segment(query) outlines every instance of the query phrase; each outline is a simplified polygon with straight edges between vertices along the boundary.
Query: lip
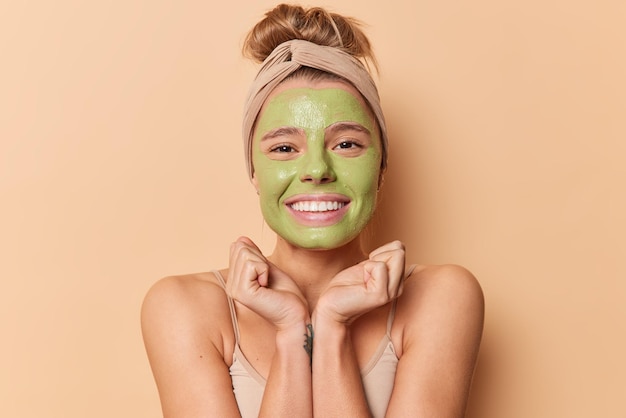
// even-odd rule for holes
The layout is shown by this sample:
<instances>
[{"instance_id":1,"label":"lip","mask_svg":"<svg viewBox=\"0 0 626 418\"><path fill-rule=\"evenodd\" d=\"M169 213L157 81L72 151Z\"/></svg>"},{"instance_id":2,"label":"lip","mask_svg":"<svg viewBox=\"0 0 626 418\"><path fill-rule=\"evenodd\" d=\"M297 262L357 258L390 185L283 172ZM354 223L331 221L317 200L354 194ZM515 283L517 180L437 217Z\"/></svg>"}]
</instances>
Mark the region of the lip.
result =
<instances>
[{"instance_id":1,"label":"lip","mask_svg":"<svg viewBox=\"0 0 626 418\"><path fill-rule=\"evenodd\" d=\"M303 194L295 195L285 200L284 204L287 211L298 224L311 227L320 227L329 226L341 221L347 212L351 201L347 196L341 194L331 193L320 193L316 194ZM294 210L291 205L300 202L338 202L344 205L335 210L329 210L321 212L311 212Z\"/></svg>"}]
</instances>

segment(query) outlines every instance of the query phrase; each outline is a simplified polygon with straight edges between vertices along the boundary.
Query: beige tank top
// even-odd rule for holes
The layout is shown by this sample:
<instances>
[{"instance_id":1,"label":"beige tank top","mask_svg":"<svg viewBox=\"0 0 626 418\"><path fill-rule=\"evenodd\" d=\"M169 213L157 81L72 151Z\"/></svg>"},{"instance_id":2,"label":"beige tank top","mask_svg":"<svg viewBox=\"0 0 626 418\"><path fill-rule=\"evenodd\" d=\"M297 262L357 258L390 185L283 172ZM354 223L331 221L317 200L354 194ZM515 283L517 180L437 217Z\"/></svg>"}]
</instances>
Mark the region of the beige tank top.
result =
<instances>
[{"instance_id":1,"label":"beige tank top","mask_svg":"<svg viewBox=\"0 0 626 418\"><path fill-rule=\"evenodd\" d=\"M393 388L398 359L391 338L391 331L396 309L396 301L393 300L387 322L386 333L380 342L376 351L365 367L361 371L362 380L365 394L371 412L374 418L384 417L386 412ZM233 299L228 296L228 301L236 340L230 372L234 393L242 418L258 417L266 381L254 368L248 361L239 346L239 331ZM225 281L219 271L213 271L221 284L225 289ZM410 275L415 266L411 266L407 271L406 278Z\"/></svg>"}]
</instances>

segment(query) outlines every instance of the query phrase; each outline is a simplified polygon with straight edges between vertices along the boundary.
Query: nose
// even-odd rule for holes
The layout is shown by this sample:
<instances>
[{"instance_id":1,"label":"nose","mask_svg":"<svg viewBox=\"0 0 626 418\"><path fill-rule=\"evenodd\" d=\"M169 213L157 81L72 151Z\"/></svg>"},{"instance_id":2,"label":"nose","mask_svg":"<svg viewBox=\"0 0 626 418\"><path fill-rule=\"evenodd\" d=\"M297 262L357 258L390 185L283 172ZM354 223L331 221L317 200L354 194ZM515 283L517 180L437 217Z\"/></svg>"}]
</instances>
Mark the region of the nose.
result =
<instances>
[{"instance_id":1,"label":"nose","mask_svg":"<svg viewBox=\"0 0 626 418\"><path fill-rule=\"evenodd\" d=\"M332 163L329 157L324 150L310 150L304 157L303 166L301 171L300 180L304 182L316 184L323 184L332 182L336 180L335 174L332 168Z\"/></svg>"}]
</instances>

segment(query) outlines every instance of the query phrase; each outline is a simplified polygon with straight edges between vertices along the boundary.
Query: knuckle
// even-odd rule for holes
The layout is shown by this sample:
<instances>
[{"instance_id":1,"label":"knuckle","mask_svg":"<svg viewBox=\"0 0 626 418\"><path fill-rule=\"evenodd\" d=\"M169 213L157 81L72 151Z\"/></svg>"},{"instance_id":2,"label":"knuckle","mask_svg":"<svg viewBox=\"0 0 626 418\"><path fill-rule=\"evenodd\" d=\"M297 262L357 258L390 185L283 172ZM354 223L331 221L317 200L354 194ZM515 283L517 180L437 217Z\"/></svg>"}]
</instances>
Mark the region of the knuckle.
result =
<instances>
[{"instance_id":1,"label":"knuckle","mask_svg":"<svg viewBox=\"0 0 626 418\"><path fill-rule=\"evenodd\" d=\"M402 241L398 240L395 240L391 243L393 248L400 249L404 250L405 248L404 244Z\"/></svg>"},{"instance_id":2,"label":"knuckle","mask_svg":"<svg viewBox=\"0 0 626 418\"><path fill-rule=\"evenodd\" d=\"M243 264L243 272L246 277L248 277L252 275L256 275L256 266L258 263L254 260L250 259L246 259Z\"/></svg>"}]
</instances>

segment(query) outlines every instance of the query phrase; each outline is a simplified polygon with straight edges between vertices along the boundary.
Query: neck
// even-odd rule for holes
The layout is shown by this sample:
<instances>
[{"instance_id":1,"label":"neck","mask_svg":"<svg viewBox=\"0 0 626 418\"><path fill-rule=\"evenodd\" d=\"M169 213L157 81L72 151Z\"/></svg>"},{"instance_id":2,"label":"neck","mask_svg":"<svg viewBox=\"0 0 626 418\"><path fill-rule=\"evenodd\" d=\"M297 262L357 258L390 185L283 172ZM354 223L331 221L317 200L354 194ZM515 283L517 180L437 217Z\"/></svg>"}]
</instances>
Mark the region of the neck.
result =
<instances>
[{"instance_id":1,"label":"neck","mask_svg":"<svg viewBox=\"0 0 626 418\"><path fill-rule=\"evenodd\" d=\"M360 240L358 237L344 246L334 249L313 250L300 248L289 243L280 237L277 237L276 245L273 253L267 258L274 264L292 278L300 288L309 305L309 310L313 310L321 293L325 288L330 280L339 272L366 259L367 255L363 251Z\"/></svg>"}]
</instances>

